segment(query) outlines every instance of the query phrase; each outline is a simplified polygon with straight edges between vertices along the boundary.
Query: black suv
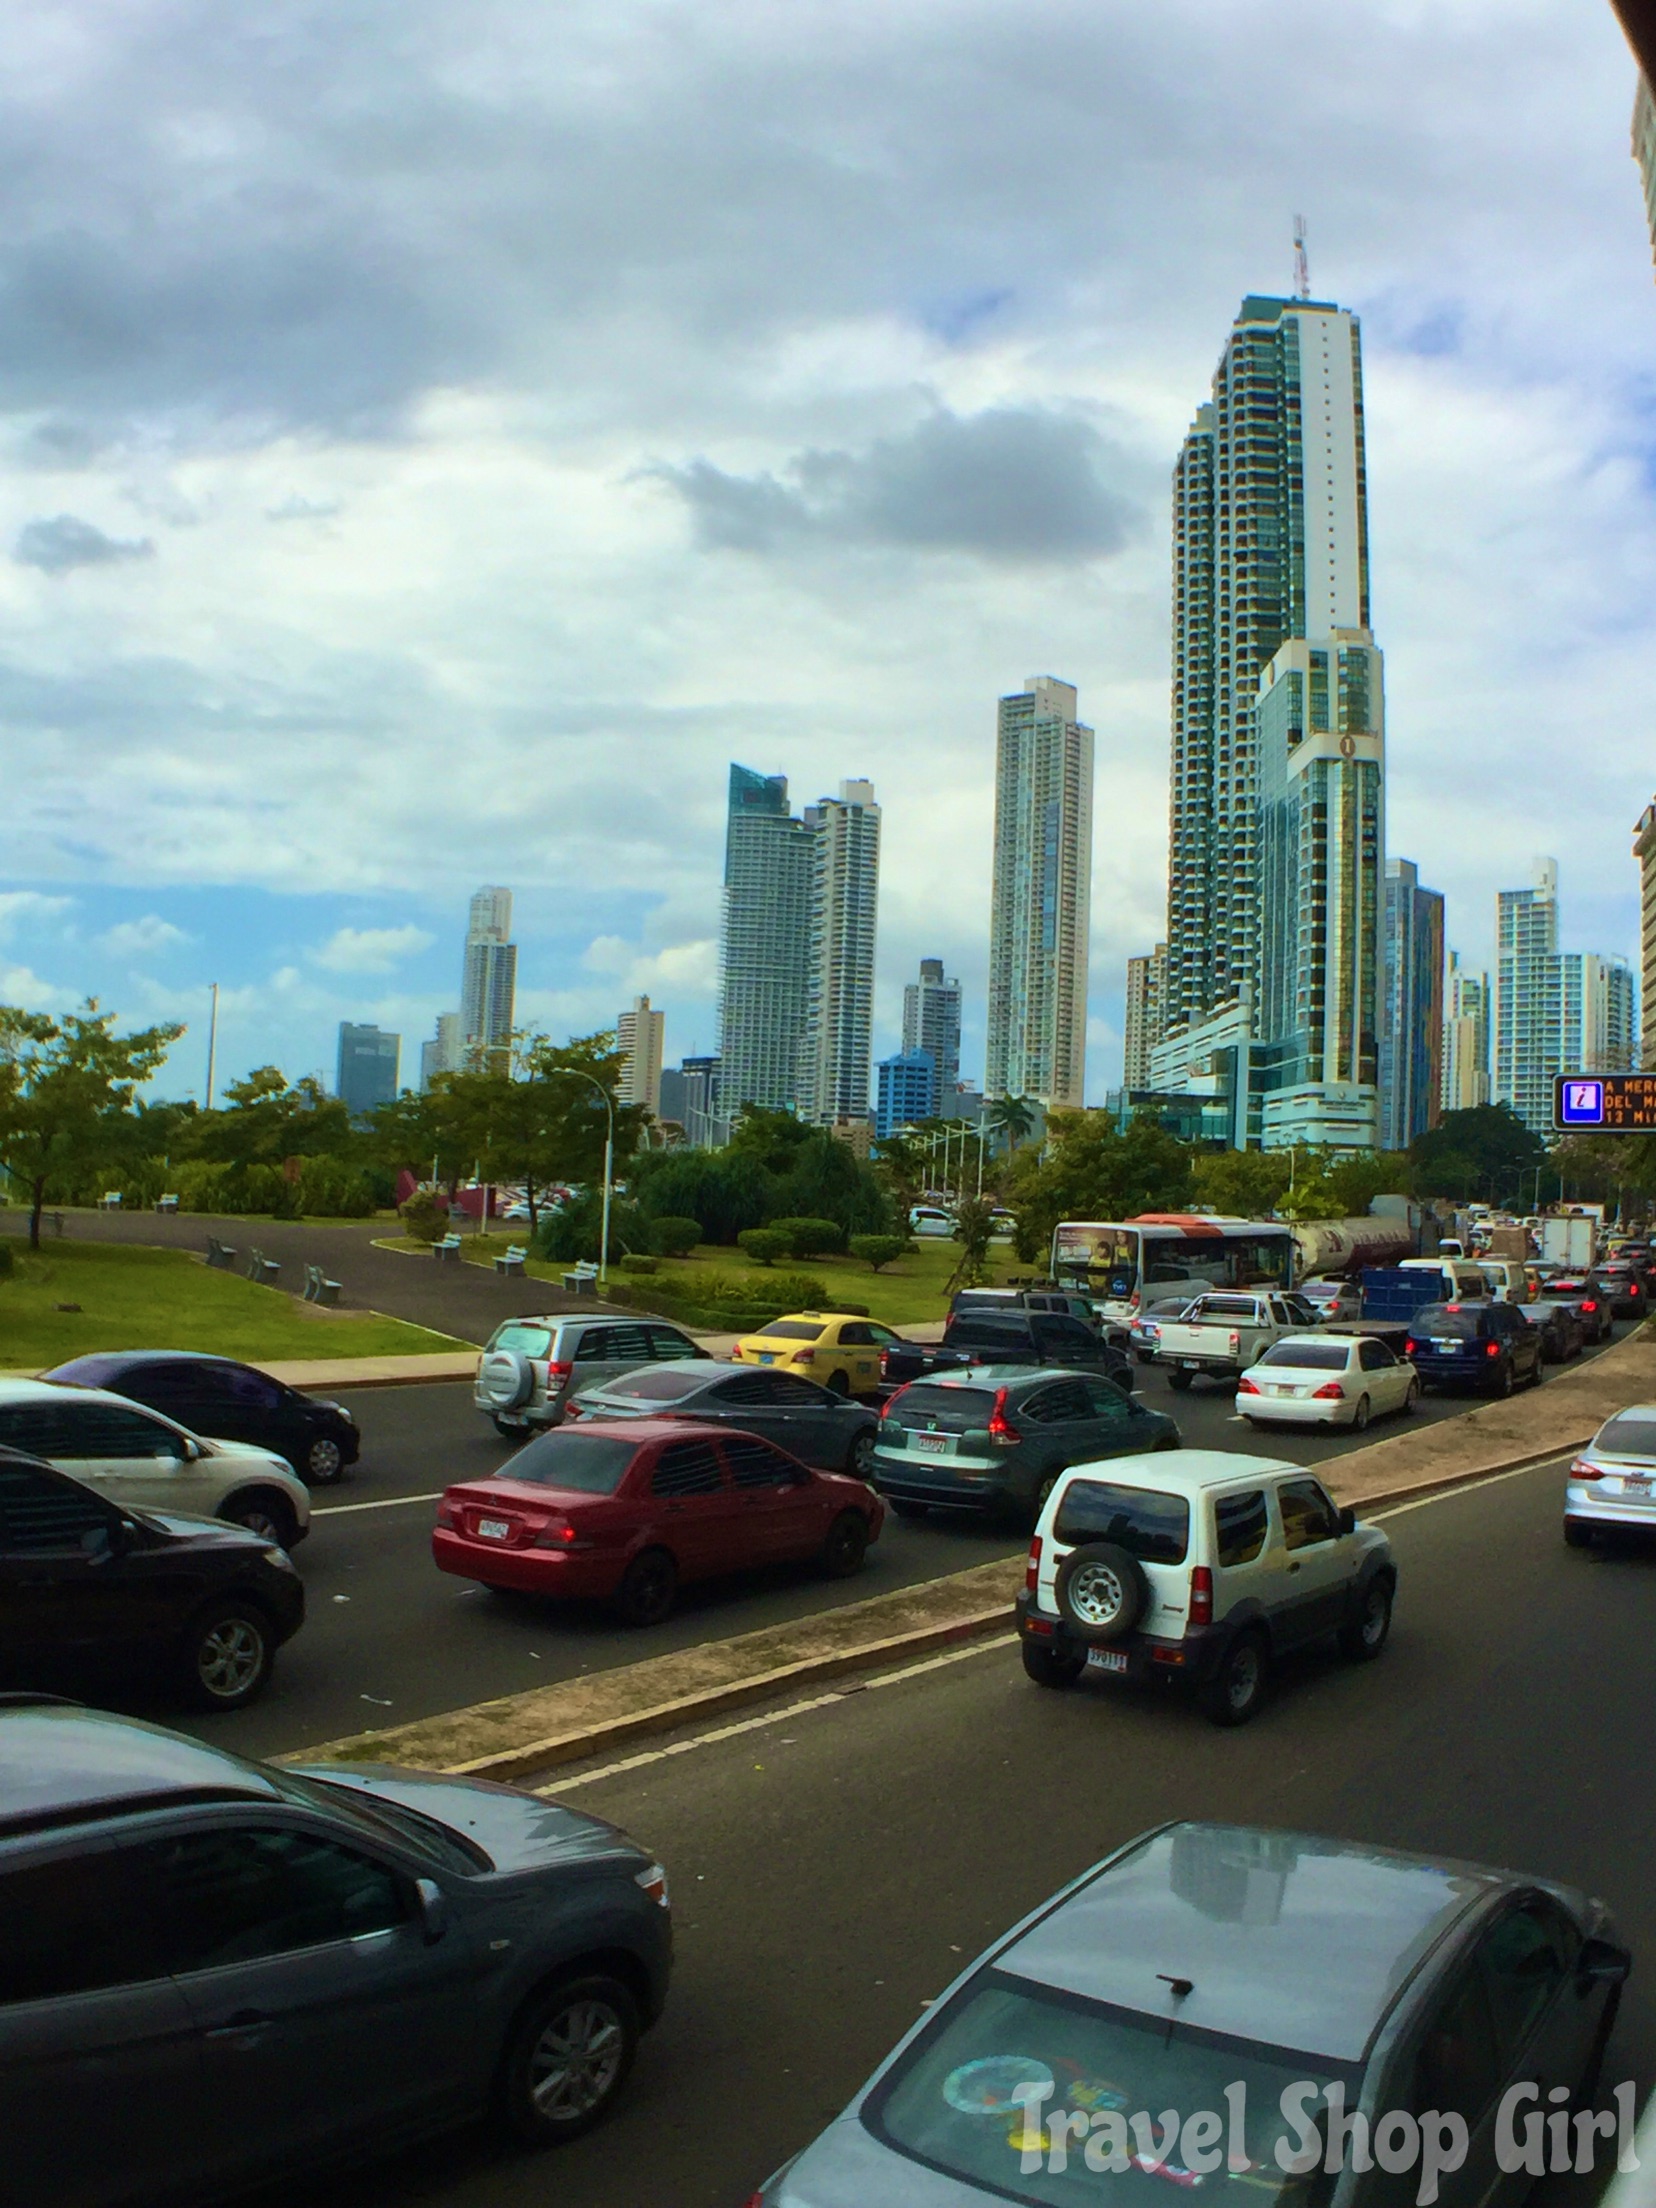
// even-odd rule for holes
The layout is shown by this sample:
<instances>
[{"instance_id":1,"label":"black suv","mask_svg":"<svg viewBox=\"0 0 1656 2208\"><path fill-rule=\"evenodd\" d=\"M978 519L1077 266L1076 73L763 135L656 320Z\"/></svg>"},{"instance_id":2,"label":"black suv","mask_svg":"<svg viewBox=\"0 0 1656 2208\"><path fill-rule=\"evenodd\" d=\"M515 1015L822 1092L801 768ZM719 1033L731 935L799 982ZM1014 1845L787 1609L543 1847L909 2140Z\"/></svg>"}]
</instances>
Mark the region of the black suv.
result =
<instances>
[{"instance_id":1,"label":"black suv","mask_svg":"<svg viewBox=\"0 0 1656 2208\"><path fill-rule=\"evenodd\" d=\"M985 1310L961 1310L948 1320L941 1345L931 1346L905 1342L886 1348L881 1357L882 1379L891 1386L974 1364L1002 1364L1022 1367L1048 1365L1098 1372L1118 1381L1130 1393L1135 1383L1133 1363L1127 1352L1069 1314L1017 1308L993 1308Z\"/></svg>"},{"instance_id":2,"label":"black suv","mask_svg":"<svg viewBox=\"0 0 1656 2208\"><path fill-rule=\"evenodd\" d=\"M0 2108L8 2199L98 2208L213 2200L323 2172L490 2112L524 2143L543 2147L579 2137L610 2109L668 1989L672 1944L665 1871L616 1827L513 1788L390 1768L263 1766L140 1722L60 1704L14 1701L0 1708Z\"/></svg>"},{"instance_id":3,"label":"black suv","mask_svg":"<svg viewBox=\"0 0 1656 2208\"><path fill-rule=\"evenodd\" d=\"M28 1688L103 1677L129 1682L134 1672L154 1672L162 1685L203 1709L238 1709L255 1698L269 1680L277 1649L298 1630L306 1614L303 1584L283 1549L261 1536L222 1521L125 1509L63 1472L0 1446L0 1685Z\"/></svg>"},{"instance_id":4,"label":"black suv","mask_svg":"<svg viewBox=\"0 0 1656 2208\"><path fill-rule=\"evenodd\" d=\"M1539 1384L1543 1376L1543 1344L1540 1330L1527 1324L1518 1307L1498 1302L1441 1302L1423 1307L1410 1320L1404 1354L1415 1363L1423 1388L1470 1385L1484 1392L1506 1397L1520 1384Z\"/></svg>"},{"instance_id":5,"label":"black suv","mask_svg":"<svg viewBox=\"0 0 1656 2208\"><path fill-rule=\"evenodd\" d=\"M281 1455L308 1485L333 1484L360 1454L360 1434L351 1412L337 1403L308 1396L256 1368L225 1357L166 1351L89 1354L72 1360L41 1376L54 1382L112 1391L164 1414L191 1432L209 1438L250 1443Z\"/></svg>"}]
</instances>

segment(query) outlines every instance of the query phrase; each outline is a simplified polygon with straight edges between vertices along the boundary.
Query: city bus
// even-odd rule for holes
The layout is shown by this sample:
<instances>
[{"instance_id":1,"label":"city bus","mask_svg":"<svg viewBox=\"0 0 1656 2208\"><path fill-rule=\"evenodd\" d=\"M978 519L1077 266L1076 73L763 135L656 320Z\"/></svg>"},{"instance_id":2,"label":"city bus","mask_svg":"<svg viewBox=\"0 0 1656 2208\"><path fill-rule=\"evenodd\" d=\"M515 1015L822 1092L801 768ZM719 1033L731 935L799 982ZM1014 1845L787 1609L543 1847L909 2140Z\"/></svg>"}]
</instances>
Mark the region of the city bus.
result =
<instances>
[{"instance_id":1,"label":"city bus","mask_svg":"<svg viewBox=\"0 0 1656 2208\"><path fill-rule=\"evenodd\" d=\"M1145 1214L1123 1222L1068 1221L1055 1227L1050 1270L1056 1284L1087 1296L1104 1318L1131 1321L1141 1307L1188 1285L1193 1296L1205 1288L1288 1287L1294 1282L1295 1238L1289 1223L1255 1221L1204 1214Z\"/></svg>"}]
</instances>

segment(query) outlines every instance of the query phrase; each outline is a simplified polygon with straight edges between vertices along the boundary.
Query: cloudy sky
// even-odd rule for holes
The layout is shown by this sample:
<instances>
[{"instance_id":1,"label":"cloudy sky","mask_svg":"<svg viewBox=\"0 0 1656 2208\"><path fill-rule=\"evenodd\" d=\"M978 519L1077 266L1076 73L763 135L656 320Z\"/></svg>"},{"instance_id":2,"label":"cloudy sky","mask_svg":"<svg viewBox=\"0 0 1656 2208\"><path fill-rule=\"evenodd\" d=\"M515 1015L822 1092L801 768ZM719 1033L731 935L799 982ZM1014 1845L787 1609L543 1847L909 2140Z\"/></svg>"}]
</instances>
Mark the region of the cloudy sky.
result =
<instances>
[{"instance_id":1,"label":"cloudy sky","mask_svg":"<svg viewBox=\"0 0 1656 2208\"><path fill-rule=\"evenodd\" d=\"M485 880L517 891L521 1012L557 1034L601 1026L639 988L667 1006L669 1055L711 1044L726 763L788 774L797 800L869 774L885 807L879 1047L918 957L941 954L968 984L967 1071L980 1073L995 698L1039 671L1074 681L1099 741L1090 1094L1119 1077L1122 962L1160 929L1166 845L1167 472L1243 292L1287 288L1293 214L1309 220L1314 289L1364 318L1376 630L1388 660L1391 844L1449 894L1451 940L1487 958L1494 891L1556 854L1571 945L1631 953L1637 932L1629 831L1656 778L1656 285L1628 134L1634 71L1602 0L717 0L405 1L5 0L0 122L0 1000L61 1007L92 991L127 1016L191 1021L163 1087L200 1088L207 982L222 983L221 1071L263 1061L331 1073L336 1021L361 1016L418 1038L456 997L465 898Z\"/></svg>"}]
</instances>

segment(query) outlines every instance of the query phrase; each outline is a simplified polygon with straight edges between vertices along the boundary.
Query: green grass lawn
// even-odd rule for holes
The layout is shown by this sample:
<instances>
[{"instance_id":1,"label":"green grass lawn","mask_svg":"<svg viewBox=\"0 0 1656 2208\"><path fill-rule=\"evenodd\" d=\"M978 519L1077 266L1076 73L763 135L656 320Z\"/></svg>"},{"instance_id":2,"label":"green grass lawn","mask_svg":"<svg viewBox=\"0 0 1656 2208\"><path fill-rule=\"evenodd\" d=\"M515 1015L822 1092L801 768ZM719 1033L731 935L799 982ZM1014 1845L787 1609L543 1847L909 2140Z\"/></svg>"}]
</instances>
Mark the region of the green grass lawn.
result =
<instances>
[{"instance_id":1,"label":"green grass lawn","mask_svg":"<svg viewBox=\"0 0 1656 2208\"><path fill-rule=\"evenodd\" d=\"M845 1256L783 1262L769 1269L753 1266L740 1250L701 1245L688 1259L660 1259L658 1273L631 1281L646 1296L653 1280L674 1284L687 1297L699 1271L738 1275L762 1281L788 1271L806 1272L827 1284L831 1301L841 1298L866 1308L871 1316L892 1325L944 1318L947 1311L946 1285L958 1261L958 1246L951 1241L923 1239L913 1251L875 1275L865 1263ZM510 1244L521 1247L527 1235L461 1232L462 1260L488 1266ZM1012 1276L1029 1277L1038 1268L1020 1264L1008 1243L995 1243L989 1257L989 1285L1000 1284ZM531 1276L559 1282L566 1266L530 1259L526 1269ZM428 1246L404 1237L384 1238L383 1245L425 1255ZM616 1279L632 1279L617 1267L611 1267Z\"/></svg>"},{"instance_id":2,"label":"green grass lawn","mask_svg":"<svg viewBox=\"0 0 1656 2208\"><path fill-rule=\"evenodd\" d=\"M228 1355L256 1362L366 1357L443 1351L469 1346L395 1319L314 1310L284 1293L208 1267L184 1250L54 1241L36 1256L14 1243L15 1271L0 1280L0 1370L41 1370L79 1354L108 1349L175 1348Z\"/></svg>"}]
</instances>

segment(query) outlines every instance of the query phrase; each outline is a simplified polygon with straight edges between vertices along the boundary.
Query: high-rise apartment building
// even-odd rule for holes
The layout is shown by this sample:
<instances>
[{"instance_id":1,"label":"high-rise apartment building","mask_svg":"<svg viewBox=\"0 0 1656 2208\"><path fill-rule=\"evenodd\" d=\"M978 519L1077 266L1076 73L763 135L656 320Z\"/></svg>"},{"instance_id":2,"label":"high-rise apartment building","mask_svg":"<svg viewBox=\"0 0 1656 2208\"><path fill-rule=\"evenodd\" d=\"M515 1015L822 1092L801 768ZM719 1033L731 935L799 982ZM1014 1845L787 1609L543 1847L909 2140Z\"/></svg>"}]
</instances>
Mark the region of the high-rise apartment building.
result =
<instances>
[{"instance_id":1,"label":"high-rise apartment building","mask_svg":"<svg viewBox=\"0 0 1656 2208\"><path fill-rule=\"evenodd\" d=\"M929 958L921 960L918 980L905 985L901 1050L906 1055L922 1050L931 1056L935 1069L937 1098L952 1097L959 1084L961 1017L961 986L958 979L945 979L943 961Z\"/></svg>"},{"instance_id":2,"label":"high-rise apartment building","mask_svg":"<svg viewBox=\"0 0 1656 2208\"><path fill-rule=\"evenodd\" d=\"M1371 1147L1378 1139L1384 728L1382 660L1370 630L1365 441L1359 328L1355 316L1326 302L1247 297L1175 468L1172 734L1168 946L1164 1036L1195 1029L1251 993L1255 1042L1248 1076L1261 1087L1245 1118L1266 1143Z\"/></svg>"},{"instance_id":3,"label":"high-rise apartment building","mask_svg":"<svg viewBox=\"0 0 1656 2208\"><path fill-rule=\"evenodd\" d=\"M827 1127L868 1118L871 1100L873 1000L881 816L871 781L842 780L838 794L806 810L813 846L808 952L808 994L797 1095L801 1116Z\"/></svg>"},{"instance_id":4,"label":"high-rise apartment building","mask_svg":"<svg viewBox=\"0 0 1656 2208\"><path fill-rule=\"evenodd\" d=\"M1653 250L1656 255L1656 103L1649 80L1641 74L1638 84L1633 118L1632 143L1634 156L1640 167Z\"/></svg>"},{"instance_id":5,"label":"high-rise apartment building","mask_svg":"<svg viewBox=\"0 0 1656 2208\"><path fill-rule=\"evenodd\" d=\"M1438 1124L1442 1108L1445 964L1444 897L1420 885L1415 863L1399 858L1386 861L1382 939L1383 1007L1380 1037L1381 1148L1404 1150L1415 1136Z\"/></svg>"},{"instance_id":6,"label":"high-rise apartment building","mask_svg":"<svg viewBox=\"0 0 1656 2208\"><path fill-rule=\"evenodd\" d=\"M1636 1063L1637 1019L1633 976L1625 961L1582 952L1559 951L1558 866L1554 859L1535 860L1533 884L1528 888L1497 893L1497 962L1493 1033L1493 1101L1508 1104L1534 1133L1548 1135L1553 1130L1554 1084L1561 1073L1624 1071Z\"/></svg>"},{"instance_id":7,"label":"high-rise apartment building","mask_svg":"<svg viewBox=\"0 0 1656 2208\"><path fill-rule=\"evenodd\" d=\"M646 1107L653 1119L661 1119L665 1016L663 1011L652 1009L648 995L640 995L616 1020L617 1045L623 1056L616 1094L620 1104Z\"/></svg>"},{"instance_id":8,"label":"high-rise apartment building","mask_svg":"<svg viewBox=\"0 0 1656 2208\"><path fill-rule=\"evenodd\" d=\"M1561 1071L1631 1071L1637 1062L1637 1017L1633 973L1625 960L1581 952L1560 953L1558 982Z\"/></svg>"},{"instance_id":9,"label":"high-rise apartment building","mask_svg":"<svg viewBox=\"0 0 1656 2208\"><path fill-rule=\"evenodd\" d=\"M1490 1102L1490 983L1487 973L1462 973L1457 953L1448 953L1443 1040L1442 1101L1446 1112L1470 1109Z\"/></svg>"},{"instance_id":10,"label":"high-rise apartment building","mask_svg":"<svg viewBox=\"0 0 1656 2208\"><path fill-rule=\"evenodd\" d=\"M937 1072L930 1050L905 1050L879 1062L875 1122L875 1136L883 1141L899 1128L911 1126L936 1116L939 1110Z\"/></svg>"},{"instance_id":11,"label":"high-rise apartment building","mask_svg":"<svg viewBox=\"0 0 1656 2208\"><path fill-rule=\"evenodd\" d=\"M1656 1070L1656 800L1645 810L1636 826L1634 851L1641 868L1641 1001L1643 1017L1642 1063L1646 1070Z\"/></svg>"},{"instance_id":12,"label":"high-rise apartment building","mask_svg":"<svg viewBox=\"0 0 1656 2208\"><path fill-rule=\"evenodd\" d=\"M465 1047L462 1032L462 1016L458 1011L439 1015L434 1036L421 1044L420 1086L423 1091L429 1088L435 1074L462 1071L465 1060Z\"/></svg>"},{"instance_id":13,"label":"high-rise apartment building","mask_svg":"<svg viewBox=\"0 0 1656 2208\"><path fill-rule=\"evenodd\" d=\"M510 890L490 885L476 892L471 901L464 957L461 1014L462 1045L465 1055L501 1053L508 1048L514 1021L517 946L511 941L512 897Z\"/></svg>"},{"instance_id":14,"label":"high-rise apartment building","mask_svg":"<svg viewBox=\"0 0 1656 2208\"><path fill-rule=\"evenodd\" d=\"M985 1095L1028 1095L1045 1106L1080 1107L1084 1100L1090 907L1094 734L1079 722L1075 687L1049 678L1031 678L1024 692L1003 697L999 703Z\"/></svg>"},{"instance_id":15,"label":"high-rise apartment building","mask_svg":"<svg viewBox=\"0 0 1656 2208\"><path fill-rule=\"evenodd\" d=\"M341 1021L338 1032L336 1093L354 1118L366 1115L381 1106L397 1100L401 1036L369 1025Z\"/></svg>"},{"instance_id":16,"label":"high-rise apartment building","mask_svg":"<svg viewBox=\"0 0 1656 2208\"><path fill-rule=\"evenodd\" d=\"M1168 945L1160 942L1151 953L1128 958L1125 1000L1123 1090L1128 1092L1149 1090L1151 1053L1163 1034L1168 965Z\"/></svg>"}]
</instances>

